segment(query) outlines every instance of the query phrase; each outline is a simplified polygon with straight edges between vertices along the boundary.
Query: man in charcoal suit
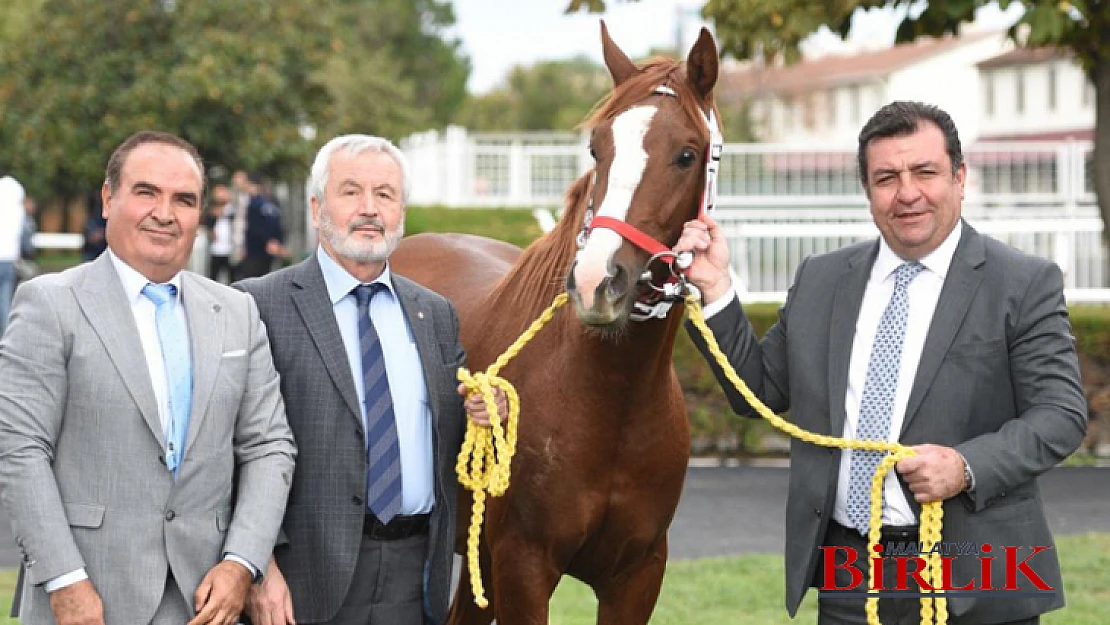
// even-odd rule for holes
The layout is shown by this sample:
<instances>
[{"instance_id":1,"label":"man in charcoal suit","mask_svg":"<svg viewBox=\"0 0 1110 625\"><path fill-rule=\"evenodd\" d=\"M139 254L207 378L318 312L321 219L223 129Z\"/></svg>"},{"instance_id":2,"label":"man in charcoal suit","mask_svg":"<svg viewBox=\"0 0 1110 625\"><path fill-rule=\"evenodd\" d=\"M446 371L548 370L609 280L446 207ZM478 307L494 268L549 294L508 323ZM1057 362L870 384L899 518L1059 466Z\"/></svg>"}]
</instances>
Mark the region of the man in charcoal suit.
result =
<instances>
[{"instance_id":1,"label":"man in charcoal suit","mask_svg":"<svg viewBox=\"0 0 1110 625\"><path fill-rule=\"evenodd\" d=\"M1078 448L1085 431L1086 409L1059 267L1044 259L1027 255L978 233L960 217L967 170L953 119L937 107L914 102L896 102L881 108L861 130L858 158L863 185L880 238L804 260L776 324L761 341L755 337L731 283L726 237L711 219L689 222L676 249L698 252L688 276L701 290L709 325L733 367L765 404L805 429L822 434L900 442L918 453L898 463L885 480L882 505L883 543L917 543L921 502L943 501L944 541L999 548L992 563L995 588L1006 582L1004 546L1022 547L1019 562L1035 547L1053 545L1036 478ZM810 585L822 585L828 567L821 546L861 555L853 565L867 583L866 531L869 518L871 480L881 456L876 452L843 452L793 440L786 520L786 605L793 615ZM1033 556L1028 565L1055 593L949 597L952 624L1038 624L1040 614L1065 605L1055 549ZM818 622L822 625L865 624L864 598L821 595ZM918 600L886 597L878 603L883 625L919 623ZM951 581L958 587L983 578L978 557L956 557ZM751 415L752 409L713 366L736 412ZM845 588L852 576L841 557L837 558L836 585ZM894 588L896 568L890 563L884 586ZM1021 591L1038 591L1029 579L1018 579ZM707 354L702 337L694 332L694 341Z\"/></svg>"}]
</instances>

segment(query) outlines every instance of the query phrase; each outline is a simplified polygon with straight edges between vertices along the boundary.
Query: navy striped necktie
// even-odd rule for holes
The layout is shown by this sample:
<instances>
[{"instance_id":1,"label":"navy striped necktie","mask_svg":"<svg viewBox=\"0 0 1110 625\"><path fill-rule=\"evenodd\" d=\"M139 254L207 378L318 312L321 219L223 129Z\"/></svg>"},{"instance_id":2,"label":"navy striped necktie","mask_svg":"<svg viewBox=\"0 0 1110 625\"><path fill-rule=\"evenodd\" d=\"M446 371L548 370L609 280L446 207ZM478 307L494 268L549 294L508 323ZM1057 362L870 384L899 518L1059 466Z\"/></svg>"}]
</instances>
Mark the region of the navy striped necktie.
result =
<instances>
[{"instance_id":1,"label":"navy striped necktie","mask_svg":"<svg viewBox=\"0 0 1110 625\"><path fill-rule=\"evenodd\" d=\"M354 293L358 303L359 337L364 387L364 401L367 437L367 507L383 523L387 523L401 512L402 498L402 481L400 449L393 402L391 397L381 342L369 315L369 303L375 293L387 287L382 283L355 286Z\"/></svg>"}]
</instances>

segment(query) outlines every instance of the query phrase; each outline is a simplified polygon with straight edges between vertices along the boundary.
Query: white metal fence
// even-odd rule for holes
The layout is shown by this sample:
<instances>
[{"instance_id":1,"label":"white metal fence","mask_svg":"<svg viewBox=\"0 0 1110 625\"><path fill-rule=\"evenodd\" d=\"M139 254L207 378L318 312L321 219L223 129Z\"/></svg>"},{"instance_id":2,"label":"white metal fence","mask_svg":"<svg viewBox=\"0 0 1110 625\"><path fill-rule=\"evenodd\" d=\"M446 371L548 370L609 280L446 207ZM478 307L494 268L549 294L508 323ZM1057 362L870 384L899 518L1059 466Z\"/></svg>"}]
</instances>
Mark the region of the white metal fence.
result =
<instances>
[{"instance_id":1,"label":"white metal fence","mask_svg":"<svg viewBox=\"0 0 1110 625\"><path fill-rule=\"evenodd\" d=\"M792 146L761 144L726 144L719 179L718 217L729 237L736 269L753 300L781 301L802 258L876 236L860 186L854 146ZM1094 202L1090 145L1087 141L981 143L964 148L969 168L964 215L975 228L1023 250L1054 260L1063 269L1070 300L1110 302L1110 282L1106 267L1108 255L1101 238L1102 224ZM401 144L414 168L413 203L452 206L562 207L564 190L592 165L584 136L576 133L469 134L457 127L444 132L415 135Z\"/></svg>"}]
</instances>

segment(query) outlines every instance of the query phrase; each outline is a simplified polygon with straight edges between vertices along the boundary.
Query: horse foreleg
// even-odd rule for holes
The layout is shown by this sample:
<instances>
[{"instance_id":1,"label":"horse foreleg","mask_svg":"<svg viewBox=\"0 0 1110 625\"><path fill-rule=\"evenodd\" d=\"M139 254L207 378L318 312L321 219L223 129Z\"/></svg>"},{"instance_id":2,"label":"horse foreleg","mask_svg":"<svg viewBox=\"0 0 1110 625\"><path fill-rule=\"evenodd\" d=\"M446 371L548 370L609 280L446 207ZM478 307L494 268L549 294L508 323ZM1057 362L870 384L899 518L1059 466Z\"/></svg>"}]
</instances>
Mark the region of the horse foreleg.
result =
<instances>
[{"instance_id":1,"label":"horse foreleg","mask_svg":"<svg viewBox=\"0 0 1110 625\"><path fill-rule=\"evenodd\" d=\"M563 573L541 546L502 536L493 552L493 582L495 599L492 604L496 614L497 625L547 625L549 621L549 601Z\"/></svg>"},{"instance_id":2,"label":"horse foreleg","mask_svg":"<svg viewBox=\"0 0 1110 625\"><path fill-rule=\"evenodd\" d=\"M489 625L493 620L494 614L493 607L481 608L475 604L474 596L471 586L471 578L468 566L464 555L458 586L448 614L447 625ZM493 590L491 586L491 562L483 541L479 548L479 558L484 592L492 607L493 604Z\"/></svg>"},{"instance_id":3,"label":"horse foreleg","mask_svg":"<svg viewBox=\"0 0 1110 625\"><path fill-rule=\"evenodd\" d=\"M597 625L646 625L649 621L657 601L660 591L666 566L667 554L667 545L665 537L651 553L638 565L621 573L595 589L599 604Z\"/></svg>"}]
</instances>

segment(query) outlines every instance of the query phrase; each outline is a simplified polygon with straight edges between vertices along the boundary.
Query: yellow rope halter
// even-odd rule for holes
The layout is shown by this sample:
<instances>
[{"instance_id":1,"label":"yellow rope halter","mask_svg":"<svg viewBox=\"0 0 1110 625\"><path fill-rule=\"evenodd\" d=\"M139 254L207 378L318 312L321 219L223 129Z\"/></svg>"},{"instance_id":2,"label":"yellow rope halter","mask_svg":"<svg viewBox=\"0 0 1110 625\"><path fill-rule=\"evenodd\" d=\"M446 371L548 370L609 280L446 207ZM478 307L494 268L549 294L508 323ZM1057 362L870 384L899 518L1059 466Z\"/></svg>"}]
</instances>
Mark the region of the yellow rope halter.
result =
<instances>
[{"instance_id":1,"label":"yellow rope halter","mask_svg":"<svg viewBox=\"0 0 1110 625\"><path fill-rule=\"evenodd\" d=\"M488 605L481 578L478 550L486 496L502 496L509 486L511 460L516 448L520 398L512 384L496 375L553 317L556 310L567 302L568 294L560 293L553 302L505 352L483 373L472 374L465 368L459 369L459 378L470 393L481 392L490 418L491 427L478 426L468 419L465 436L456 467L460 484L474 493L467 543L467 557L472 593L478 606L485 609ZM698 296L691 294L686 297L686 306L691 322L698 328L715 360L730 381L752 407L775 427L789 435L819 446L884 452L888 454L881 462L873 479L867 556L869 564L868 593L878 593L872 556L881 538L882 485L886 475L897 462L915 454L911 448L895 443L872 440L850 440L806 431L776 415L755 396L732 368L705 322ZM922 578L931 588L939 588L942 582L941 555L934 547L941 539L943 509L940 501L923 503L920 518L921 553L927 554L927 568L921 572ZM921 625L947 625L947 599L939 596L921 598ZM494 387L504 390L508 403L508 414L504 428L498 415ZM877 594L867 599L865 608L869 625L879 625ZM921 588L922 593L932 592L929 588Z\"/></svg>"}]
</instances>

